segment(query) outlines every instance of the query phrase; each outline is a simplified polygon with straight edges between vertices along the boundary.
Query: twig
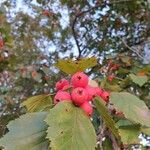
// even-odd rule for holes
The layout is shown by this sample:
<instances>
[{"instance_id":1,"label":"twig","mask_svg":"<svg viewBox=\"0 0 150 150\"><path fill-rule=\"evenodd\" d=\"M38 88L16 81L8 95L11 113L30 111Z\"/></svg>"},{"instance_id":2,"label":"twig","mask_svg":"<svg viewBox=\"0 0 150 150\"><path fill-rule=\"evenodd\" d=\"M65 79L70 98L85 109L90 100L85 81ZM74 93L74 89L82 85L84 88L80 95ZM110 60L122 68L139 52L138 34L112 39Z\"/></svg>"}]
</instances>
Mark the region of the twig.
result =
<instances>
[{"instance_id":1,"label":"twig","mask_svg":"<svg viewBox=\"0 0 150 150\"><path fill-rule=\"evenodd\" d=\"M72 23L72 32L77 46L79 53L78 59L79 57L80 59L82 51L80 47L79 40L78 42L77 35L75 30L75 26L78 19L79 18L84 15L84 14L89 12L99 7L99 5L96 5L96 6L89 9L81 12L77 14L76 15Z\"/></svg>"},{"instance_id":2,"label":"twig","mask_svg":"<svg viewBox=\"0 0 150 150\"><path fill-rule=\"evenodd\" d=\"M104 133L106 129L106 127L103 123L99 128L98 132L97 139L99 146L100 150L103 150L103 144L102 146L103 143Z\"/></svg>"},{"instance_id":3,"label":"twig","mask_svg":"<svg viewBox=\"0 0 150 150\"><path fill-rule=\"evenodd\" d=\"M79 43L77 39L77 37L75 29L75 25L77 20L77 16L76 16L72 24L72 30L75 41L76 44L78 49L79 54L78 57L79 59L81 56L81 51Z\"/></svg>"},{"instance_id":4,"label":"twig","mask_svg":"<svg viewBox=\"0 0 150 150\"><path fill-rule=\"evenodd\" d=\"M131 48L124 40L119 37L119 38L126 47L127 48L136 54L139 58L143 59L143 56L139 54L135 48Z\"/></svg>"},{"instance_id":5,"label":"twig","mask_svg":"<svg viewBox=\"0 0 150 150\"><path fill-rule=\"evenodd\" d=\"M115 138L112 134L111 132L107 131L107 133L106 133L108 138L111 140L113 149L116 150L121 150L121 149L118 144L116 139Z\"/></svg>"}]
</instances>

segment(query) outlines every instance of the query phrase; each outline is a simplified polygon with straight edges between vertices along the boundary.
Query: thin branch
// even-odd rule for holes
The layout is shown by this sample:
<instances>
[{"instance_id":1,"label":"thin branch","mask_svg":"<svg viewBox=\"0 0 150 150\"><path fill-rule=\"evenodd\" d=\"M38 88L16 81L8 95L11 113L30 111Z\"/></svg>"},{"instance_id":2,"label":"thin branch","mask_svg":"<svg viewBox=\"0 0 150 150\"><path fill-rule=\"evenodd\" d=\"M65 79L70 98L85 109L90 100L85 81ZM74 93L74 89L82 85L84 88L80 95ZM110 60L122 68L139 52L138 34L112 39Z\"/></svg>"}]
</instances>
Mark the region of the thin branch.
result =
<instances>
[{"instance_id":1,"label":"thin branch","mask_svg":"<svg viewBox=\"0 0 150 150\"><path fill-rule=\"evenodd\" d=\"M99 128L98 132L97 139L99 146L100 150L103 150L103 140L106 128L106 127L103 123Z\"/></svg>"},{"instance_id":2,"label":"thin branch","mask_svg":"<svg viewBox=\"0 0 150 150\"><path fill-rule=\"evenodd\" d=\"M89 9L81 12L77 14L76 15L72 23L72 32L77 46L79 53L78 59L79 57L80 59L82 51L80 47L79 40L78 42L77 35L75 30L75 26L77 22L78 18L79 18L84 15L84 14L89 12L99 7L99 5L96 5L96 6Z\"/></svg>"},{"instance_id":3,"label":"thin branch","mask_svg":"<svg viewBox=\"0 0 150 150\"><path fill-rule=\"evenodd\" d=\"M121 150L121 149L118 144L117 141L111 132L107 131L106 133L107 137L111 140L113 149L116 150Z\"/></svg>"},{"instance_id":4,"label":"thin branch","mask_svg":"<svg viewBox=\"0 0 150 150\"><path fill-rule=\"evenodd\" d=\"M127 48L136 54L139 58L143 59L143 56L138 53L136 49L132 47L132 48L122 39L119 37L119 38L126 47Z\"/></svg>"},{"instance_id":5,"label":"thin branch","mask_svg":"<svg viewBox=\"0 0 150 150\"><path fill-rule=\"evenodd\" d=\"M77 37L75 29L75 25L77 20L77 16L76 16L72 24L72 30L75 41L76 44L78 49L79 54L78 57L79 59L81 56L81 51L79 43L77 39Z\"/></svg>"}]
</instances>

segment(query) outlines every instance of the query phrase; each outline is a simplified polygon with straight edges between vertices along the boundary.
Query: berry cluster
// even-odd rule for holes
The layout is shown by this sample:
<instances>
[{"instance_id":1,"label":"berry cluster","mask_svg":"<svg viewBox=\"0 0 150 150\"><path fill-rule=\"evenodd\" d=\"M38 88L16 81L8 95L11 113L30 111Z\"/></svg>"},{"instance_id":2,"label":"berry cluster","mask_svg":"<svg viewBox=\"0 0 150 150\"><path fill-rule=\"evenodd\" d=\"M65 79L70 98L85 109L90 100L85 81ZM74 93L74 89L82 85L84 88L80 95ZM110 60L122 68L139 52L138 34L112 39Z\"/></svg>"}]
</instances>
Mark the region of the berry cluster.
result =
<instances>
[{"instance_id":1,"label":"berry cluster","mask_svg":"<svg viewBox=\"0 0 150 150\"><path fill-rule=\"evenodd\" d=\"M57 92L54 98L54 104L56 104L61 101L67 100L73 102L73 104L81 108L85 111L87 115L91 116L93 112L93 107L92 109L91 101L96 97L94 96L99 96L106 102L108 102L109 98L109 93L106 91L105 91L98 87L90 87L92 86L88 85L89 79L87 75L82 72L76 72L71 78L71 82L69 85L69 81L65 79L62 79L56 83L55 87L56 87ZM65 91L67 90L71 92L69 92Z\"/></svg>"}]
</instances>

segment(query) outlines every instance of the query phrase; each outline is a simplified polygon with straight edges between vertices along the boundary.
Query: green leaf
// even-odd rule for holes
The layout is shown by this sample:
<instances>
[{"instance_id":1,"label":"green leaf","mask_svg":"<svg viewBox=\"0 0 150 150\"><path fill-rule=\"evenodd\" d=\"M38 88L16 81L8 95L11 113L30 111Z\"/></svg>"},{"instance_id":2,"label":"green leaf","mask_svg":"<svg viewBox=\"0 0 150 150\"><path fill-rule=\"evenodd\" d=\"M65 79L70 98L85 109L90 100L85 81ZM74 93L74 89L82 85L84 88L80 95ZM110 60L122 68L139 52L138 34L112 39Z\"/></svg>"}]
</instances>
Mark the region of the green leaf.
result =
<instances>
[{"instance_id":1,"label":"green leaf","mask_svg":"<svg viewBox=\"0 0 150 150\"><path fill-rule=\"evenodd\" d=\"M111 142L107 137L103 143L103 149L106 150L114 150L112 146L112 143Z\"/></svg>"},{"instance_id":2,"label":"green leaf","mask_svg":"<svg viewBox=\"0 0 150 150\"><path fill-rule=\"evenodd\" d=\"M122 92L118 93L116 92L112 92L110 96L110 103L111 101L114 105L114 106L117 110L122 111L127 119L131 121L136 123L140 123L141 125L150 127L150 111L147 107L145 103L137 97L136 96L126 92Z\"/></svg>"},{"instance_id":3,"label":"green leaf","mask_svg":"<svg viewBox=\"0 0 150 150\"><path fill-rule=\"evenodd\" d=\"M48 107L52 107L52 99L49 94L41 94L43 95L39 95L31 97L26 100L22 103L22 106L26 106L26 107L29 113L30 112L35 112L42 111L46 108Z\"/></svg>"},{"instance_id":4,"label":"green leaf","mask_svg":"<svg viewBox=\"0 0 150 150\"><path fill-rule=\"evenodd\" d=\"M43 121L45 118L47 114L47 112L40 112L36 113L30 113L23 115L19 118L10 122L7 127L8 127L9 132L2 138L0 140L0 145L6 149L7 150L45 150L49 150L48 146L49 148L48 140L45 139L46 135L46 131L47 127L46 123Z\"/></svg>"},{"instance_id":5,"label":"green leaf","mask_svg":"<svg viewBox=\"0 0 150 150\"><path fill-rule=\"evenodd\" d=\"M138 124L133 124L133 123L126 119L121 119L115 124L119 127L130 126L136 125Z\"/></svg>"},{"instance_id":6,"label":"green leaf","mask_svg":"<svg viewBox=\"0 0 150 150\"><path fill-rule=\"evenodd\" d=\"M94 101L94 103L97 109L106 125L112 133L117 139L120 139L119 132L118 134L118 129L116 128L115 123L108 111L102 99L100 98L96 98Z\"/></svg>"},{"instance_id":7,"label":"green leaf","mask_svg":"<svg viewBox=\"0 0 150 150\"><path fill-rule=\"evenodd\" d=\"M83 71L89 68L94 67L97 63L97 59L94 57L90 58L82 58L81 60L75 61L74 61L70 59L64 60L60 60L54 65L62 71L68 74L73 74L79 71Z\"/></svg>"},{"instance_id":8,"label":"green leaf","mask_svg":"<svg viewBox=\"0 0 150 150\"><path fill-rule=\"evenodd\" d=\"M123 144L136 144L140 142L138 136L139 138L139 136L141 132L140 131L140 127L138 126L127 126L123 127L119 127L119 133L121 137L121 142L122 140Z\"/></svg>"},{"instance_id":9,"label":"green leaf","mask_svg":"<svg viewBox=\"0 0 150 150\"><path fill-rule=\"evenodd\" d=\"M140 142L138 136L139 138L139 136L141 132L141 126L138 124L134 124L128 120L126 119L121 119L123 120L119 120L116 124L119 129L119 133L121 137L121 142L122 140L123 144L136 144Z\"/></svg>"},{"instance_id":10,"label":"green leaf","mask_svg":"<svg viewBox=\"0 0 150 150\"><path fill-rule=\"evenodd\" d=\"M147 66L142 68L140 71L150 72L150 65Z\"/></svg>"},{"instance_id":11,"label":"green leaf","mask_svg":"<svg viewBox=\"0 0 150 150\"><path fill-rule=\"evenodd\" d=\"M118 92L122 90L118 84L109 84L107 81L104 88L107 90Z\"/></svg>"},{"instance_id":12,"label":"green leaf","mask_svg":"<svg viewBox=\"0 0 150 150\"><path fill-rule=\"evenodd\" d=\"M137 76L133 74L130 74L129 76L132 80L132 81L140 86L142 86L148 81L148 77L146 76Z\"/></svg>"},{"instance_id":13,"label":"green leaf","mask_svg":"<svg viewBox=\"0 0 150 150\"><path fill-rule=\"evenodd\" d=\"M79 108L74 106L73 104L69 102L64 101L59 103L55 106L55 107L51 109L49 114L46 119L46 121L49 126L47 132L47 137L51 143L50 147L51 147L52 150L68 150L66 149L75 150L95 150L96 144L96 134L93 126L90 120L87 115L83 112L83 110Z\"/></svg>"}]
</instances>

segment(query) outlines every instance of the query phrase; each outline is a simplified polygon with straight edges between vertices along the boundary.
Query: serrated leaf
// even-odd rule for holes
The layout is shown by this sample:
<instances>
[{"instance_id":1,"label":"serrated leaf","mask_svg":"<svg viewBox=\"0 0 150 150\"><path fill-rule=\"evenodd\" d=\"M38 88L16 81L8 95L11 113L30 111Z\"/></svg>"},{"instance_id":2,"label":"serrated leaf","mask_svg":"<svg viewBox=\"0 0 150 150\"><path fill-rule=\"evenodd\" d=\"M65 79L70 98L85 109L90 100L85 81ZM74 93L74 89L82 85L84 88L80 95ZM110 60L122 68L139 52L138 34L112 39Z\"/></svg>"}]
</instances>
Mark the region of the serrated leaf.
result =
<instances>
[{"instance_id":1,"label":"serrated leaf","mask_svg":"<svg viewBox=\"0 0 150 150\"><path fill-rule=\"evenodd\" d=\"M42 111L46 108L48 107L52 107L52 99L49 94L41 94L43 95L39 95L31 97L24 101L21 105L26 107L29 113L30 112L35 112Z\"/></svg>"},{"instance_id":2,"label":"serrated leaf","mask_svg":"<svg viewBox=\"0 0 150 150\"><path fill-rule=\"evenodd\" d=\"M96 99L95 97L94 103L96 107L96 108L100 114L100 115L105 123L106 125L112 133L117 139L120 139L119 132L118 134L118 129L116 128L115 123L108 111L105 105L106 104L104 104L102 99L97 97Z\"/></svg>"},{"instance_id":3,"label":"serrated leaf","mask_svg":"<svg viewBox=\"0 0 150 150\"><path fill-rule=\"evenodd\" d=\"M144 126L148 126L149 128L150 124L150 111L147 107L145 103L137 97L136 96L126 92L122 92L118 93L116 92L112 92L110 96L110 103L111 101L114 105L114 106L117 110L122 111L127 119L133 122L138 123L139 123Z\"/></svg>"},{"instance_id":4,"label":"serrated leaf","mask_svg":"<svg viewBox=\"0 0 150 150\"><path fill-rule=\"evenodd\" d=\"M54 65L62 71L68 74L73 74L80 71L83 71L89 68L94 67L97 63L97 61L95 57L91 57L93 58L83 58L80 60L74 61L70 59L64 60L60 60Z\"/></svg>"},{"instance_id":5,"label":"serrated leaf","mask_svg":"<svg viewBox=\"0 0 150 150\"><path fill-rule=\"evenodd\" d=\"M96 144L96 134L93 126L90 120L83 111L83 110L79 108L74 106L73 104L69 102L64 101L59 103L52 109L51 108L49 115L47 116L46 121L49 126L47 132L47 137L51 143L50 145L52 150L68 150L66 149L75 150L95 150Z\"/></svg>"},{"instance_id":6,"label":"serrated leaf","mask_svg":"<svg viewBox=\"0 0 150 150\"><path fill-rule=\"evenodd\" d=\"M30 113L23 115L19 118L10 122L7 127L8 127L9 132L2 138L0 140L0 146L4 147L5 149L6 150L49 150L49 144L48 140L45 139L47 126L44 120L47 114L47 112L40 112L36 113Z\"/></svg>"},{"instance_id":7,"label":"serrated leaf","mask_svg":"<svg viewBox=\"0 0 150 150\"><path fill-rule=\"evenodd\" d=\"M143 86L148 80L148 77L146 76L137 76L133 74L130 74L129 76L133 82L139 85L139 86Z\"/></svg>"}]
</instances>

